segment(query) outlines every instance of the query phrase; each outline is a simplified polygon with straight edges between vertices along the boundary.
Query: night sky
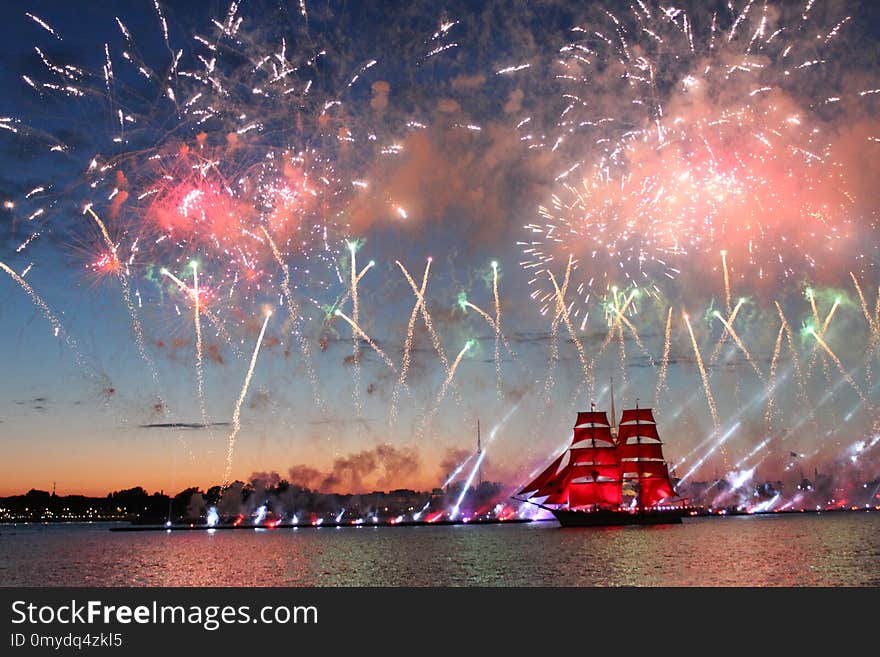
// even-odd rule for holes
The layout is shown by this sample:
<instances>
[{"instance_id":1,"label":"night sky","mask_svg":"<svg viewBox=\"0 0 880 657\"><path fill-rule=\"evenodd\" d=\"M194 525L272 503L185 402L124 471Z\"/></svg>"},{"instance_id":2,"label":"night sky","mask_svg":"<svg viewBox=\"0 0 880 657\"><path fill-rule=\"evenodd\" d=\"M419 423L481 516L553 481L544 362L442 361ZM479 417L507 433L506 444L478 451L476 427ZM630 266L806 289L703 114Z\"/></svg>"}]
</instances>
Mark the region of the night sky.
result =
<instances>
[{"instance_id":1,"label":"night sky","mask_svg":"<svg viewBox=\"0 0 880 657\"><path fill-rule=\"evenodd\" d=\"M793 479L818 467L845 485L876 476L880 467L877 372L880 367L877 252L878 11L871 3L816 3L807 14L799 3L731 13L719 2L716 14L703 2L680 14L610 2L602 8L564 2L454 3L310 3L243 3L233 18L223 3L144 2L31 2L4 10L0 111L0 258L41 298L63 329L56 334L43 311L12 276L0 270L0 495L38 488L97 494L134 485L167 491L222 482L234 412L267 309L273 309L240 412L231 477L270 473L329 492L437 486L475 448L477 418L487 452L483 476L514 488L565 446L577 410L609 407L609 378L614 377L616 408L653 405L675 474L698 479L749 472L761 479ZM421 314L417 312L405 387L397 388L415 297L396 260L420 283L428 258L427 309L449 365L469 345L450 383ZM198 393L197 348L192 300L161 268L191 287L194 259L206 297L201 318L204 426ZM360 269L374 262L358 283L360 325L395 368L362 340L354 359L351 327L334 310L353 316L350 281L352 247ZM264 234L275 234L299 314L290 319L280 266ZM496 267L502 320L497 363L495 329L465 299L495 318L493 261ZM570 254L574 267L559 320L549 270L561 288ZM684 314L692 323L717 419L708 400ZM87 205L103 220L119 257L114 266L104 238ZM730 338L722 323L742 298ZM281 83L275 74L286 62L301 64ZM722 248L727 256L730 295L726 295Z\"/></svg>"}]
</instances>

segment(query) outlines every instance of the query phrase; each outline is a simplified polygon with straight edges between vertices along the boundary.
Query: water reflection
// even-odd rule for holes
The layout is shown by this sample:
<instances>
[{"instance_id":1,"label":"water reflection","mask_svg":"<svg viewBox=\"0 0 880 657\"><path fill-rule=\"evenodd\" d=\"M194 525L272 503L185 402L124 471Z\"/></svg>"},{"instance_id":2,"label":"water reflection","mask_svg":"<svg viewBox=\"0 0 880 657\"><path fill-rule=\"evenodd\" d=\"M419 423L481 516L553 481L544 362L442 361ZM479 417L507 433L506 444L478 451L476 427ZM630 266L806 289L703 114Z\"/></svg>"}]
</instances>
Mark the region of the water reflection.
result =
<instances>
[{"instance_id":1,"label":"water reflection","mask_svg":"<svg viewBox=\"0 0 880 657\"><path fill-rule=\"evenodd\" d=\"M880 514L828 514L821 516L773 516L714 519L694 518L681 525L595 529L560 529L554 522L527 525L377 528L368 526L329 531L321 529L206 532L117 533L107 531L107 525L0 526L0 583L9 586L225 586L469 586L540 585L563 586L880 586Z\"/></svg>"}]
</instances>

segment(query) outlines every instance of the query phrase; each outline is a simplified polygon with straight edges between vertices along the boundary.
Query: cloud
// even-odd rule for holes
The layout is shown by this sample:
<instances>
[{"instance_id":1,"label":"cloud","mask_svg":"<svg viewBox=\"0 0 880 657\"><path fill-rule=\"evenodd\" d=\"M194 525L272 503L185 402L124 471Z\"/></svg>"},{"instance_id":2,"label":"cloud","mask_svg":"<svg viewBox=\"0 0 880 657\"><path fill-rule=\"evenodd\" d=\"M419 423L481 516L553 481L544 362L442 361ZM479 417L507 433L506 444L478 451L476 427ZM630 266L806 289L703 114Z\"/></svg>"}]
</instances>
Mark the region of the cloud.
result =
<instances>
[{"instance_id":1,"label":"cloud","mask_svg":"<svg viewBox=\"0 0 880 657\"><path fill-rule=\"evenodd\" d=\"M379 80L371 84L372 96L370 103L371 108L378 112L382 112L387 108L389 100L390 85L387 81Z\"/></svg>"},{"instance_id":2,"label":"cloud","mask_svg":"<svg viewBox=\"0 0 880 657\"><path fill-rule=\"evenodd\" d=\"M33 410L38 410L42 411L46 410L49 399L43 396L39 396L31 399L21 400L15 400L15 404L23 406L29 406Z\"/></svg>"},{"instance_id":3,"label":"cloud","mask_svg":"<svg viewBox=\"0 0 880 657\"><path fill-rule=\"evenodd\" d=\"M166 423L149 423L139 425L139 428L150 429L204 429L216 426L229 426L230 422L211 422L206 424L202 423L168 422Z\"/></svg>"},{"instance_id":4,"label":"cloud","mask_svg":"<svg viewBox=\"0 0 880 657\"><path fill-rule=\"evenodd\" d=\"M204 355L214 362L218 364L224 364L224 360L221 351L220 352L221 346L215 343L207 345L204 351Z\"/></svg>"},{"instance_id":5,"label":"cloud","mask_svg":"<svg viewBox=\"0 0 880 657\"><path fill-rule=\"evenodd\" d=\"M456 110L457 102L442 101L438 118L431 127L408 135L403 141L400 155L379 163L372 174L370 189L356 199L351 209L352 230L363 234L374 226L386 225L391 219L402 233L420 233L440 223L463 248L477 248L488 243L497 244L500 235L507 235L511 224L521 213L523 207L530 207L549 190L549 168L544 154L528 153L515 130L502 124L489 122L480 125L480 130L470 129L467 117L445 116ZM397 208L403 208L408 216L405 220L400 217Z\"/></svg>"},{"instance_id":6,"label":"cloud","mask_svg":"<svg viewBox=\"0 0 880 657\"><path fill-rule=\"evenodd\" d=\"M268 408L272 401L272 396L266 389L256 389L248 397L248 408L254 410L262 410Z\"/></svg>"},{"instance_id":7,"label":"cloud","mask_svg":"<svg viewBox=\"0 0 880 657\"><path fill-rule=\"evenodd\" d=\"M301 464L292 466L289 470L290 481L305 487L316 489L324 493L341 492L363 493L368 492L374 488L399 487L416 478L420 468L420 459L416 449L405 447L401 448L386 444L381 444L372 449L360 451L336 458L330 471L322 471L310 466Z\"/></svg>"},{"instance_id":8,"label":"cloud","mask_svg":"<svg viewBox=\"0 0 880 657\"><path fill-rule=\"evenodd\" d=\"M319 470L313 467L305 465L295 465L290 468L288 472L288 479L291 484L295 484L310 489L315 489L324 476Z\"/></svg>"},{"instance_id":9,"label":"cloud","mask_svg":"<svg viewBox=\"0 0 880 657\"><path fill-rule=\"evenodd\" d=\"M308 424L317 426L326 425L340 425L352 424L360 426L368 430L371 422L368 418L325 418L318 420L312 420L308 421Z\"/></svg>"},{"instance_id":10,"label":"cloud","mask_svg":"<svg viewBox=\"0 0 880 657\"><path fill-rule=\"evenodd\" d=\"M461 74L452 79L451 84L452 89L457 90L472 90L477 89L483 86L486 80L485 75L478 73L479 74L469 75Z\"/></svg>"},{"instance_id":11,"label":"cloud","mask_svg":"<svg viewBox=\"0 0 880 657\"><path fill-rule=\"evenodd\" d=\"M441 476L444 480L450 476L461 464L473 454L471 450L460 448L447 448L444 456L440 463Z\"/></svg>"}]
</instances>

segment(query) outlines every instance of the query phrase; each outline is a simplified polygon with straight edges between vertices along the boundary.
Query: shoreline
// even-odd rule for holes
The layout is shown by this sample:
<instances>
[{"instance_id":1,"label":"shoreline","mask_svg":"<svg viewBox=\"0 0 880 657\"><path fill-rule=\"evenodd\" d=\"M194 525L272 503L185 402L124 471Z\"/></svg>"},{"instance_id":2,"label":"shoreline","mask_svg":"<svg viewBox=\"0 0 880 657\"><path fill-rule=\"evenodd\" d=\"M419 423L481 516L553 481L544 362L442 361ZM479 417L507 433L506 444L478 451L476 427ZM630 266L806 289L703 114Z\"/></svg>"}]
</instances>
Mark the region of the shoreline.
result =
<instances>
[{"instance_id":1,"label":"shoreline","mask_svg":"<svg viewBox=\"0 0 880 657\"><path fill-rule=\"evenodd\" d=\"M203 524L179 523L168 526L163 523L140 524L136 521L120 519L82 520L58 520L54 519L38 520L0 520L0 528L4 527L50 525L113 525L107 530L123 532L174 531L240 530L247 529L295 529L385 527L444 526L478 525L527 524L533 522L555 522L554 518L511 518L507 519L439 520L432 522L416 520L368 522L334 522L312 523L246 524L224 524L211 527ZM764 517L806 515L880 513L880 508L876 507L867 508L825 509L799 509L779 511L766 511L751 513L744 511L716 510L704 510L685 517L686 518L719 518L757 516Z\"/></svg>"}]
</instances>

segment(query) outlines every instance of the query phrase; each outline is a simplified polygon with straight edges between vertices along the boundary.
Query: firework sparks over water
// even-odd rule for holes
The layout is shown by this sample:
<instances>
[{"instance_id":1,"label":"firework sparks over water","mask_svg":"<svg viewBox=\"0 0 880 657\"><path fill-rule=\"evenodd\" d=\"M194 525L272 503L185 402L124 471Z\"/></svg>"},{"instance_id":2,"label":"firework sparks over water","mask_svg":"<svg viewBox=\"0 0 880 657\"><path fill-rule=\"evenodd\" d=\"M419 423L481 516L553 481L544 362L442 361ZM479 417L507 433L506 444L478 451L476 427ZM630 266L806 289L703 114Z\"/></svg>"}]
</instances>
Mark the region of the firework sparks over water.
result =
<instances>
[{"instance_id":1,"label":"firework sparks over water","mask_svg":"<svg viewBox=\"0 0 880 657\"><path fill-rule=\"evenodd\" d=\"M424 271L421 286L416 293L416 301L411 312L407 327L399 378L392 394L389 421L392 426L397 422L398 405L400 390L405 384L411 361L411 352L413 343L415 323L424 300L424 296L428 280L432 259L428 258ZM395 263L409 280L411 276L401 262L397 261Z\"/></svg>"},{"instance_id":2,"label":"firework sparks over water","mask_svg":"<svg viewBox=\"0 0 880 657\"><path fill-rule=\"evenodd\" d=\"M0 264L17 296L24 291L89 377L107 355L84 349L89 321L74 317L57 288L86 276L103 303L120 305L128 319L100 331L128 337L159 398L150 413L191 408L208 427L208 409L222 403L234 407L223 480L231 483L235 440L251 428L265 433L276 465L285 436L297 435L296 449L321 444L321 459L338 459L350 441L379 440L378 416L393 442L425 444L433 463L473 416L504 417L511 406L530 408L492 452L498 478L516 478L557 443L543 436L567 429L570 413L596 400L603 380L614 375L620 406L652 392L670 440L671 457L693 477L721 467L736 482L759 466L782 468L779 454L807 452L786 431L819 402L831 410L803 422L822 459L848 459L844 428L870 444L877 425L873 370L880 355L880 294L877 289L876 209L869 194L877 144L875 71L839 72L849 34L865 34L858 14L833 16L834 8L737 2L662 6L654 2L567 8L560 15L539 3L533 11L545 21L511 21L511 34L529 28L519 63L495 39L481 40L480 19L504 11L495 7L432 18L427 34L402 28L381 54L335 44L331 25L346 12L308 7L271 24L254 8L233 3L220 14L198 17L193 29L174 23L161 2L148 4L152 33L124 17L107 16L113 31L94 41L91 57L70 58L61 24L32 12L22 14L37 44L20 85L63 116L82 113L106 118L86 139L59 129L39 114L0 117L3 138L57 159L3 203L11 234ZM287 305L282 325L264 320L253 344L262 307ZM187 366L185 393L172 367L179 362ZM395 18L385 17L373 27L395 31ZM454 397L455 412L440 414L447 397ZM509 210L503 195L526 201Z\"/></svg>"},{"instance_id":3,"label":"firework sparks over water","mask_svg":"<svg viewBox=\"0 0 880 657\"><path fill-rule=\"evenodd\" d=\"M253 375L260 349L266 329L272 314L271 309L265 313L265 318L261 327L240 393L236 402L232 417L232 430L229 435L226 462L226 467L223 480L224 489L230 481L232 470L233 458L236 438L241 426L240 417L242 405L247 395L248 389Z\"/></svg>"},{"instance_id":4,"label":"firework sparks over water","mask_svg":"<svg viewBox=\"0 0 880 657\"><path fill-rule=\"evenodd\" d=\"M424 436L426 430L430 428L431 424L438 412L441 404L445 397L453 381L456 372L466 353L473 348L474 342L469 339L462 348L454 360L444 381L436 400L429 411L424 417L417 430L417 436L420 438Z\"/></svg>"}]
</instances>

